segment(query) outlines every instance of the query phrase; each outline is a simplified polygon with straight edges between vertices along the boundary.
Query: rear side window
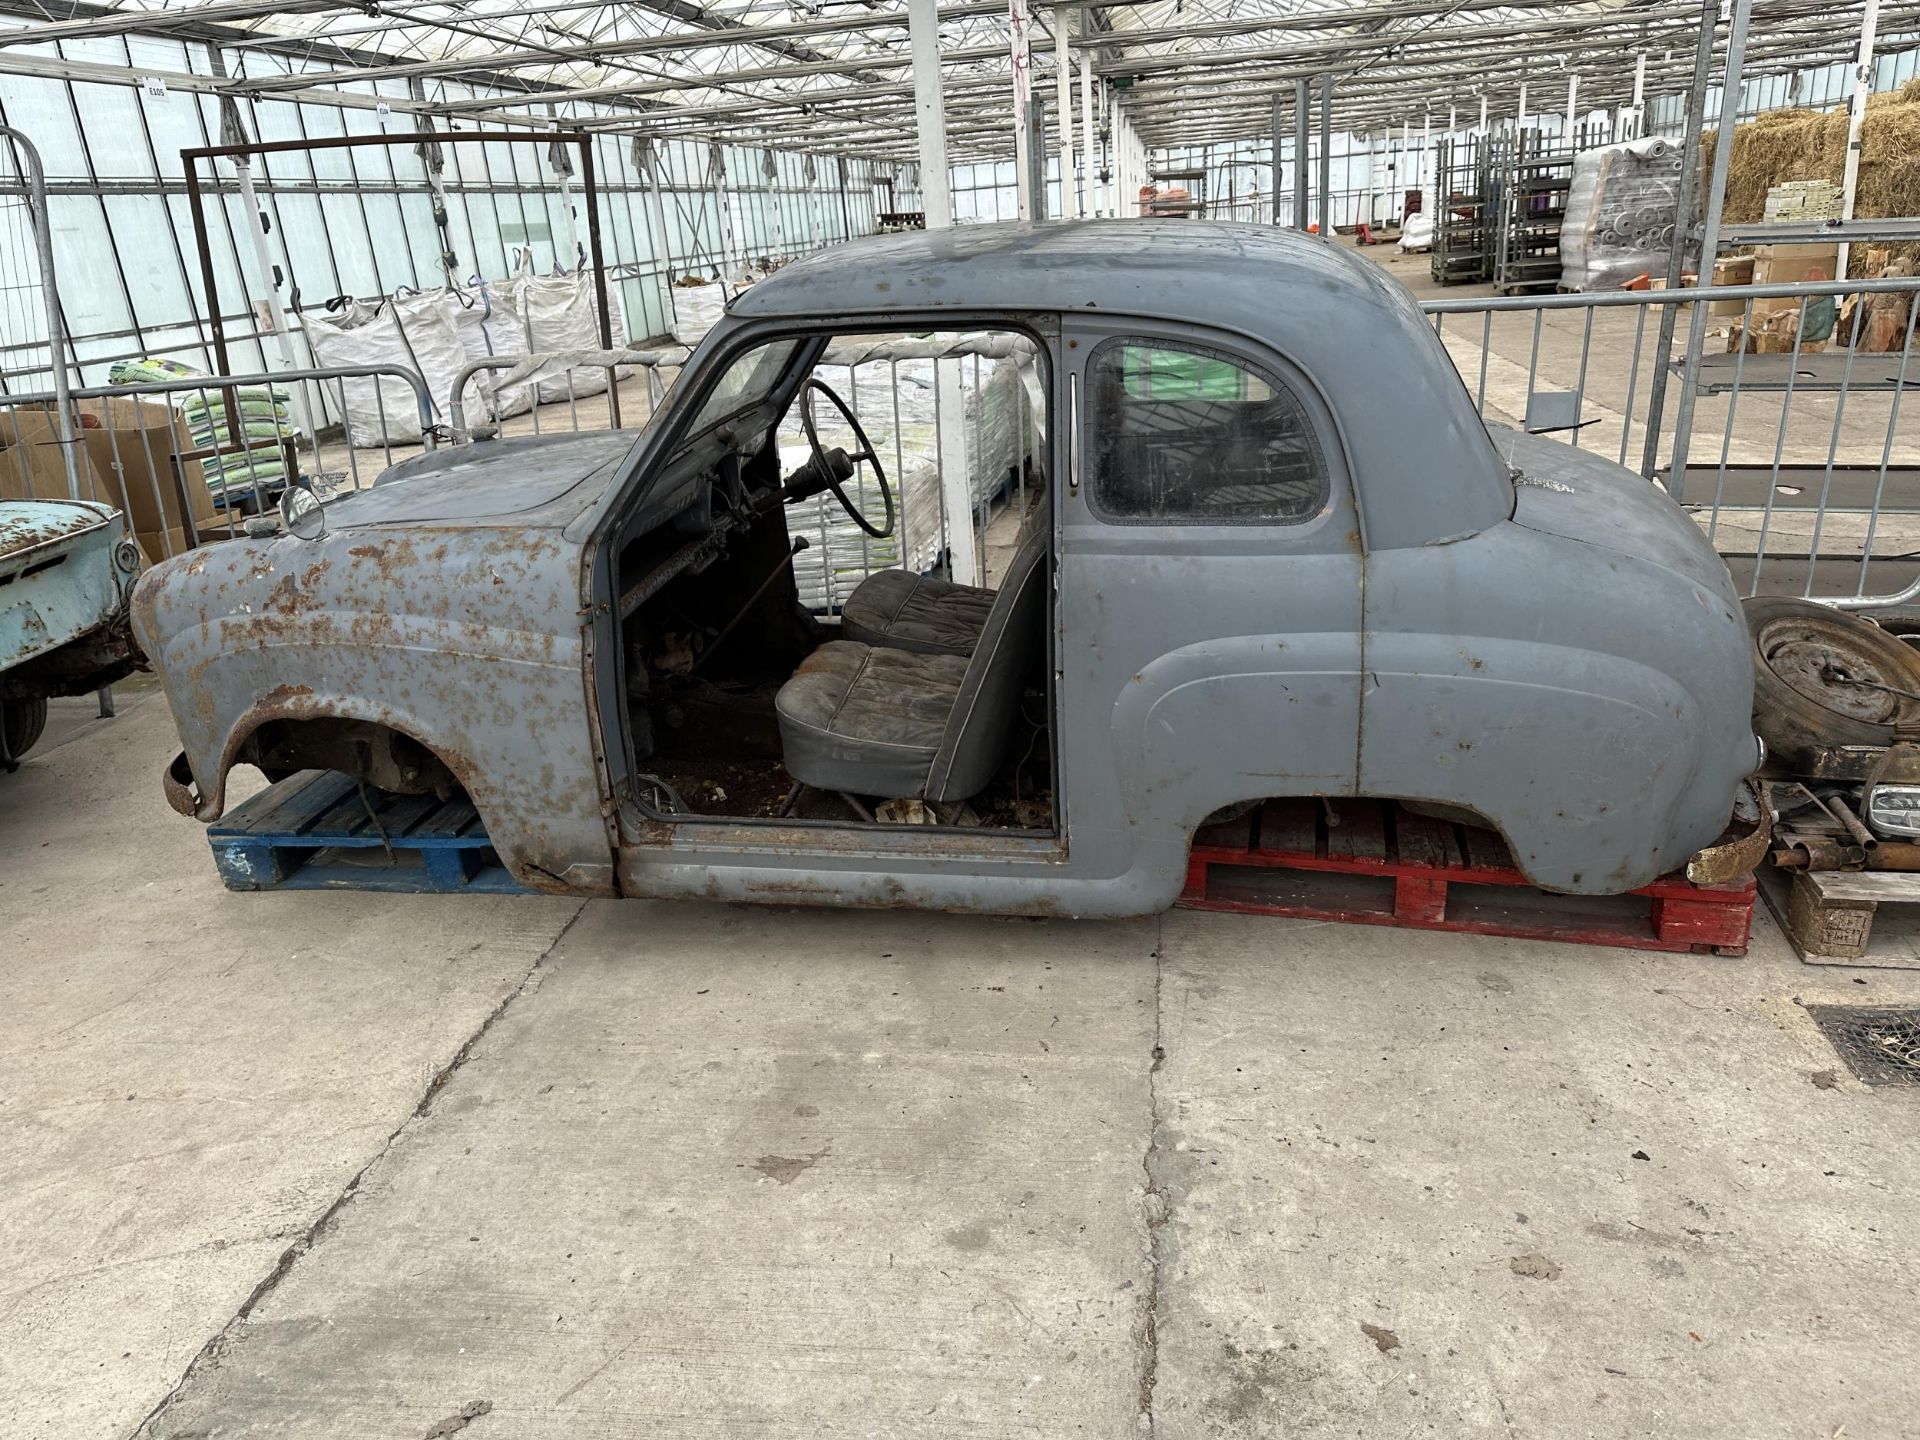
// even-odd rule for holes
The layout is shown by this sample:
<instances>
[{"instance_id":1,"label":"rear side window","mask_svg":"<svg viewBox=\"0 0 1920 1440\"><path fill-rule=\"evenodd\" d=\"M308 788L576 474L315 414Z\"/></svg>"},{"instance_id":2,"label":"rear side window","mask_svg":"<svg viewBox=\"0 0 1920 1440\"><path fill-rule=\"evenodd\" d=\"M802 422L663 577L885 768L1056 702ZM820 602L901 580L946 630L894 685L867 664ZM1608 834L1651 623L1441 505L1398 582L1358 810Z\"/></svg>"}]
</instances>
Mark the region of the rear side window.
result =
<instances>
[{"instance_id":1,"label":"rear side window","mask_svg":"<svg viewBox=\"0 0 1920 1440\"><path fill-rule=\"evenodd\" d=\"M1279 379L1237 358L1206 348L1126 338L1102 342L1091 359L1088 455L1092 463L1091 498L1102 518L1121 522L1300 523L1320 513L1329 496L1329 475L1319 440L1303 405Z\"/></svg>"}]
</instances>

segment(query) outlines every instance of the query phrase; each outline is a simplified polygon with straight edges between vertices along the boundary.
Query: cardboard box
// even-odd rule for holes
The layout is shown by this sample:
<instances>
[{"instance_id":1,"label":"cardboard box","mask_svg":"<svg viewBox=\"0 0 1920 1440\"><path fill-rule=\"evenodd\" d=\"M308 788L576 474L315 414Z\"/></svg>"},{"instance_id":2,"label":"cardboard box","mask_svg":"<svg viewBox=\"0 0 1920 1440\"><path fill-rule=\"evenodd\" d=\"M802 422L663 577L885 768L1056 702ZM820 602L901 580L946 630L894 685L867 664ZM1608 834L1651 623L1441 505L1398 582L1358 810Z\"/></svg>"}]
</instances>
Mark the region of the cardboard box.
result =
<instances>
[{"instance_id":1,"label":"cardboard box","mask_svg":"<svg viewBox=\"0 0 1920 1440\"><path fill-rule=\"evenodd\" d=\"M217 514L200 461L183 457L194 449L184 420L167 404L153 398L107 397L77 401L87 450L111 501L128 513L134 532L155 534L186 525L190 519L196 528L206 528Z\"/></svg>"},{"instance_id":2,"label":"cardboard box","mask_svg":"<svg viewBox=\"0 0 1920 1440\"><path fill-rule=\"evenodd\" d=\"M0 499L21 500L71 498L54 413L50 408L24 407L0 410ZM84 443L73 447L81 498L109 503Z\"/></svg>"},{"instance_id":3,"label":"cardboard box","mask_svg":"<svg viewBox=\"0 0 1920 1440\"><path fill-rule=\"evenodd\" d=\"M1780 244L1757 247L1754 256L1753 284L1760 285L1798 284L1832 280L1835 276L1838 258L1838 245L1826 243ZM1764 316L1784 311L1797 311L1801 302L1789 296L1754 300L1753 309L1756 323Z\"/></svg>"},{"instance_id":4,"label":"cardboard box","mask_svg":"<svg viewBox=\"0 0 1920 1440\"><path fill-rule=\"evenodd\" d=\"M1664 291L1670 288L1664 276L1654 276L1649 278L1646 288L1652 291ZM1687 289L1694 288L1697 276L1689 272L1683 272L1678 288ZM1687 315L1691 310L1694 302L1689 301L1674 304L1671 308L1676 316Z\"/></svg>"},{"instance_id":5,"label":"cardboard box","mask_svg":"<svg viewBox=\"0 0 1920 1440\"><path fill-rule=\"evenodd\" d=\"M1750 331L1743 329L1742 323L1737 322L1728 329L1728 351L1735 354L1743 349L1749 354L1788 354L1798 350L1802 355L1823 352L1827 347L1827 340L1798 339L1800 316L1796 306L1794 310L1777 312L1764 317L1756 316Z\"/></svg>"},{"instance_id":6,"label":"cardboard box","mask_svg":"<svg viewBox=\"0 0 1920 1440\"><path fill-rule=\"evenodd\" d=\"M160 532L135 532L135 538L141 549L146 565L153 565L166 558L183 554L193 547L193 540L184 527L176 527Z\"/></svg>"},{"instance_id":7,"label":"cardboard box","mask_svg":"<svg viewBox=\"0 0 1920 1440\"><path fill-rule=\"evenodd\" d=\"M1750 285L1754 282L1755 260L1754 256L1728 256L1717 259L1713 267L1711 283L1714 287ZM1744 315L1746 302L1738 300L1709 301L1709 315L1719 317Z\"/></svg>"}]
</instances>

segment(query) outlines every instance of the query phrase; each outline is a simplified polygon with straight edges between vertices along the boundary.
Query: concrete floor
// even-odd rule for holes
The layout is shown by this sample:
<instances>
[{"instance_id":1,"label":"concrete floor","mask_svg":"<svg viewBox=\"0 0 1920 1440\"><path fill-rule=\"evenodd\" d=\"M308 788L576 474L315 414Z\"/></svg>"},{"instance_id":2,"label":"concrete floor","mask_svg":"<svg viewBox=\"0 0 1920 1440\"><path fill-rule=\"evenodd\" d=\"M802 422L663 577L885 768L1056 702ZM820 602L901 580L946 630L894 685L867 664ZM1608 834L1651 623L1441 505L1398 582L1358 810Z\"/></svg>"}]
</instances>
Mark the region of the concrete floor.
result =
<instances>
[{"instance_id":1,"label":"concrete floor","mask_svg":"<svg viewBox=\"0 0 1920 1440\"><path fill-rule=\"evenodd\" d=\"M158 693L130 686L113 721L67 702L48 741L0 792L0 1433L8 1437L903 1437L1501 1436L1880 1437L1920 1435L1918 1090L1868 1089L1840 1065L1799 1002L1920 1002L1920 972L1803 968L1766 921L1747 960L1682 957L1177 912L1153 922L1101 925L536 899L228 894L217 884L200 828L164 808L157 780L174 738Z\"/></svg>"}]
</instances>

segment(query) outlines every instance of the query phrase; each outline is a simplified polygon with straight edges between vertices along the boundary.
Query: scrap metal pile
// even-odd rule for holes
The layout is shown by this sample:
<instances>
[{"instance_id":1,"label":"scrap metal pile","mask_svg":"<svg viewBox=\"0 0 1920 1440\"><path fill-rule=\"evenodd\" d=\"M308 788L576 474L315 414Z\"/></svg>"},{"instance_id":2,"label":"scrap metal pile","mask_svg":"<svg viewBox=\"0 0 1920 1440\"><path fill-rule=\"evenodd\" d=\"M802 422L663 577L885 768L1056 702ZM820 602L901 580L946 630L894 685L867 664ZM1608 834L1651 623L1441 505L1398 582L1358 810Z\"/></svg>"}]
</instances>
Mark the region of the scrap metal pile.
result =
<instances>
[{"instance_id":1,"label":"scrap metal pile","mask_svg":"<svg viewBox=\"0 0 1920 1440\"><path fill-rule=\"evenodd\" d=\"M1755 649L1755 729L1768 746L1767 785L1777 818L1771 861L1783 870L1920 870L1920 648L1920 621L1891 612L1876 622L1797 598L1758 597L1745 603Z\"/></svg>"}]
</instances>

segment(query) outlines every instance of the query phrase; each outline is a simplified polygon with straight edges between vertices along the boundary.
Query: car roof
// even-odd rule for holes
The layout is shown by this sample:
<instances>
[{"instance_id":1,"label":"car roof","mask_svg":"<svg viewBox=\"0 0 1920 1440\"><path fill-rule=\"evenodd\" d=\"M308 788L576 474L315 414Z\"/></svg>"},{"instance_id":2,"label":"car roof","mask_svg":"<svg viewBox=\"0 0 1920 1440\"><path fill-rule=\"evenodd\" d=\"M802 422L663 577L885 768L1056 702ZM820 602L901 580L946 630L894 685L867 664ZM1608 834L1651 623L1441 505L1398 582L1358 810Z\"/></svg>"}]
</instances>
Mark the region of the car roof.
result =
<instances>
[{"instance_id":1,"label":"car roof","mask_svg":"<svg viewBox=\"0 0 1920 1440\"><path fill-rule=\"evenodd\" d=\"M1142 317L1169 325L1196 324L1252 337L1300 368L1319 389L1340 425L1362 504L1369 545L1382 548L1434 543L1475 533L1511 513L1514 495L1504 466L1436 333L1405 288L1349 249L1282 227L1163 218L982 225L866 237L799 259L737 295L727 313L740 321L916 314L944 310Z\"/></svg>"},{"instance_id":2,"label":"car roof","mask_svg":"<svg viewBox=\"0 0 1920 1440\"><path fill-rule=\"evenodd\" d=\"M1268 226L1162 219L972 225L865 237L803 257L741 293L732 309L745 317L926 306L1061 311L1119 311L1176 318L1205 315L1245 319L1245 286L1314 285L1364 292L1379 284L1375 267L1300 232Z\"/></svg>"}]
</instances>

